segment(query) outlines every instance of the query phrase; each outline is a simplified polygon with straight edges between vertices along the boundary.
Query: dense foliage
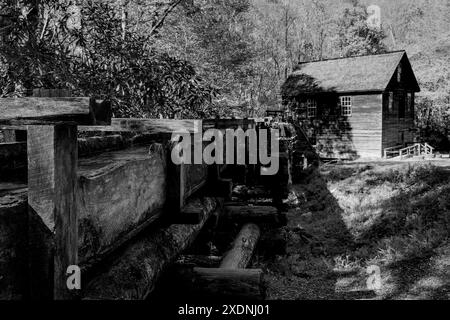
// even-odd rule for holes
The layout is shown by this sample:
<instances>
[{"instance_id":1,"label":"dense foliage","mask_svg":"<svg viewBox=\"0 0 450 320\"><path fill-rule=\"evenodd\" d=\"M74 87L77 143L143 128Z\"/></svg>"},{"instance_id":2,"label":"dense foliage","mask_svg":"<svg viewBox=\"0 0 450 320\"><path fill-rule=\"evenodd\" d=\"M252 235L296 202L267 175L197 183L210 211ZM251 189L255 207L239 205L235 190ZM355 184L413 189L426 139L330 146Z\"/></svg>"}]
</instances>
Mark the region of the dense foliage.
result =
<instances>
[{"instance_id":1,"label":"dense foliage","mask_svg":"<svg viewBox=\"0 0 450 320\"><path fill-rule=\"evenodd\" d=\"M3 39L0 45L0 84L2 96L25 94L27 89L38 87L70 87L78 94L106 97L114 100L116 116L145 116L184 117L220 115L262 115L265 109L279 104L279 89L286 78L299 62L403 49L407 50L422 89L417 101L419 126L425 138L441 145L450 125L450 3L445 0L395 0L168 0L81 0L76 2L82 9L79 28L68 28L67 21L71 19L69 0L40 1L39 10L27 10L35 0L1 0L0 12L12 17L9 24L0 21L0 33ZM381 26L368 26L366 6L377 3L381 8Z\"/></svg>"},{"instance_id":2,"label":"dense foliage","mask_svg":"<svg viewBox=\"0 0 450 320\"><path fill-rule=\"evenodd\" d=\"M14 24L3 33L3 40L0 47L4 71L0 80L4 96L27 94L26 89L39 88L72 88L77 95L95 96L112 100L115 116L128 116L201 117L210 112L215 91L198 77L194 68L189 62L172 57L150 45L146 36L134 33L123 35L122 21L112 6L107 3L95 1L85 1L81 8L82 24L77 28L70 28L70 3L53 0L45 3L35 15L44 19L33 19L33 12L25 11L18 7L11 7L10 13L14 18Z\"/></svg>"}]
</instances>

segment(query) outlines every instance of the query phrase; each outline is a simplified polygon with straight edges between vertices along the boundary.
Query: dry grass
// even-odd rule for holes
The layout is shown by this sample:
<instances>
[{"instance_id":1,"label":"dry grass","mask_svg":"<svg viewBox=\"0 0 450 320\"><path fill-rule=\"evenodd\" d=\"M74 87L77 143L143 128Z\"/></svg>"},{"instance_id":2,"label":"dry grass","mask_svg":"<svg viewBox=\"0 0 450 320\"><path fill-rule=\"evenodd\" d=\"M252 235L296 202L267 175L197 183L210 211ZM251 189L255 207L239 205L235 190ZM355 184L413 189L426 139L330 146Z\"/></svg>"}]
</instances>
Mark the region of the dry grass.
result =
<instances>
[{"instance_id":1,"label":"dry grass","mask_svg":"<svg viewBox=\"0 0 450 320\"><path fill-rule=\"evenodd\" d=\"M412 298L410 291L423 281L431 281L428 298L449 298L449 278L447 274L441 280L433 271L432 261L438 250L449 243L450 225L450 167L439 167L428 164L396 164L374 163L370 164L346 164L325 166L308 177L302 185L294 186L290 200L297 199L289 215L290 221L287 231L289 242L288 256L264 262L270 274L270 297L276 299L342 299L365 298ZM383 288L374 296L365 288L366 268L371 265L378 265L382 271ZM425 298L420 291L419 298Z\"/></svg>"}]
</instances>

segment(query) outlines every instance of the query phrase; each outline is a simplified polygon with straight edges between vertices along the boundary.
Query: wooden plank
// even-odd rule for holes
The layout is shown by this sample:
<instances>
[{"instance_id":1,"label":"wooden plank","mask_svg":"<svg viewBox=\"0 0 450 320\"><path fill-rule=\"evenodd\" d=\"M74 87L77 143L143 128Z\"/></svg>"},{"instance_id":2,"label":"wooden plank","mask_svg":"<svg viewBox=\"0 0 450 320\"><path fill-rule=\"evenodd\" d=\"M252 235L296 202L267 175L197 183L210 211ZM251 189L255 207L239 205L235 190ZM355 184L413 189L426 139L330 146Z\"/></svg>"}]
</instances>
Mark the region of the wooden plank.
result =
<instances>
[{"instance_id":1,"label":"wooden plank","mask_svg":"<svg viewBox=\"0 0 450 320\"><path fill-rule=\"evenodd\" d=\"M202 268L197 267L193 268L178 268L177 273L174 277L176 281L176 285L180 288L180 292L172 292L172 294L185 295L185 297L193 297L204 300L220 301L224 298L255 301L264 300L266 296L266 289L264 283L264 272L260 269L234 269L212 268Z\"/></svg>"},{"instance_id":2,"label":"wooden plank","mask_svg":"<svg viewBox=\"0 0 450 320\"><path fill-rule=\"evenodd\" d=\"M127 130L137 132L143 132L151 134L154 133L164 133L168 134L177 133L194 133L197 131L196 127L196 123L200 122L197 120L184 120L162 119L140 119L132 118L126 119L118 118L114 118L111 122L111 127L117 130Z\"/></svg>"},{"instance_id":3,"label":"wooden plank","mask_svg":"<svg viewBox=\"0 0 450 320\"><path fill-rule=\"evenodd\" d=\"M73 297L66 285L66 271L69 266L78 264L78 227L76 202L77 184L77 129L75 125L47 125L43 126L29 126L28 131L28 195L30 239L30 271L31 299L67 299ZM42 268L47 266L51 268Z\"/></svg>"},{"instance_id":4,"label":"wooden plank","mask_svg":"<svg viewBox=\"0 0 450 320\"><path fill-rule=\"evenodd\" d=\"M107 152L85 158L80 159L78 165L78 182L77 205L80 230L79 237L79 259L81 264L95 264L97 258L108 255L113 252L125 242L133 238L138 232L151 224L161 216L166 202L166 160L164 147L158 143L150 146L135 147L123 150Z\"/></svg>"},{"instance_id":5,"label":"wooden plank","mask_svg":"<svg viewBox=\"0 0 450 320\"><path fill-rule=\"evenodd\" d=\"M87 126L81 125L77 128L81 132L137 132L151 134L167 134L187 132L188 133L192 133L196 132L195 126L195 122L200 120L184 120L162 119L155 119L133 118L128 119L112 118L111 121L111 125L95 126L91 125ZM236 120L222 120L216 127L222 130L229 128L237 128L243 123L242 121L236 122ZM214 120L202 120L202 125L203 131L216 128ZM14 125L0 125L0 129L5 129L26 130L26 126L18 124ZM248 126L253 128L254 124L251 120L249 120Z\"/></svg>"},{"instance_id":6,"label":"wooden plank","mask_svg":"<svg viewBox=\"0 0 450 320\"><path fill-rule=\"evenodd\" d=\"M207 198L202 200L202 206L203 216L199 224L193 225L173 225L149 232L128 246L120 256L112 263L108 267L105 273L98 276L87 284L84 291L84 298L97 300L100 299L112 300L119 299L134 300L139 299L146 299L154 289L157 282L166 268L176 261L177 257L194 242L206 222L217 209L218 204L217 199Z\"/></svg>"},{"instance_id":7,"label":"wooden plank","mask_svg":"<svg viewBox=\"0 0 450 320\"><path fill-rule=\"evenodd\" d=\"M38 97L28 97L26 98L4 98L0 99L0 124L7 125L18 125L31 124L35 125L71 121L81 124L109 123L111 115L110 106L106 102L84 97L69 98L55 97L50 98Z\"/></svg>"},{"instance_id":8,"label":"wooden plank","mask_svg":"<svg viewBox=\"0 0 450 320\"><path fill-rule=\"evenodd\" d=\"M185 204L186 195L185 184L185 177L186 177L184 164L178 165L172 164L174 163L169 159L167 166L167 211L173 213L171 214L177 215Z\"/></svg>"}]
</instances>

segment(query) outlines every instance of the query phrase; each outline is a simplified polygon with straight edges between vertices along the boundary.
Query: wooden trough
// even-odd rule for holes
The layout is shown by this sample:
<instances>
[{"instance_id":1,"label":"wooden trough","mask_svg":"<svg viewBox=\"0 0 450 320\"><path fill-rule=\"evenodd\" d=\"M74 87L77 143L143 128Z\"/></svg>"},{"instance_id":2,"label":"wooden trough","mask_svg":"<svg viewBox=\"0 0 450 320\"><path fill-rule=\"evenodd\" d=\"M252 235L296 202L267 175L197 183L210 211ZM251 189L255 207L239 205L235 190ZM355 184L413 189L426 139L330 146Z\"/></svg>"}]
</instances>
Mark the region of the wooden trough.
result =
<instances>
[{"instance_id":1,"label":"wooden trough","mask_svg":"<svg viewBox=\"0 0 450 320\"><path fill-rule=\"evenodd\" d=\"M26 131L26 141L0 144L0 248L3 253L0 259L0 299L146 299L153 290L163 271L174 264L184 251L192 245L210 218L230 219L241 225L242 229L230 251L224 256L217 268L196 267L180 270L179 275L182 279L192 278L205 293L212 292L262 299L264 295L262 271L246 269L260 235L260 227L251 223L261 219L248 208L238 220L233 207L224 207L222 198L231 199L232 180L220 177L225 166L191 165L174 165L170 159L170 153L173 143L170 139L171 133L179 131L195 134L194 120L110 119L111 113L106 104L89 98L36 97L15 99L0 99L0 128L15 133ZM248 120L216 120L204 121L201 132L210 128L222 129L240 127L245 129L256 125ZM82 292L67 289L67 267L77 265L83 269ZM261 209L265 220L269 215L278 216L275 209ZM99 136L79 138L80 131Z\"/></svg>"}]
</instances>

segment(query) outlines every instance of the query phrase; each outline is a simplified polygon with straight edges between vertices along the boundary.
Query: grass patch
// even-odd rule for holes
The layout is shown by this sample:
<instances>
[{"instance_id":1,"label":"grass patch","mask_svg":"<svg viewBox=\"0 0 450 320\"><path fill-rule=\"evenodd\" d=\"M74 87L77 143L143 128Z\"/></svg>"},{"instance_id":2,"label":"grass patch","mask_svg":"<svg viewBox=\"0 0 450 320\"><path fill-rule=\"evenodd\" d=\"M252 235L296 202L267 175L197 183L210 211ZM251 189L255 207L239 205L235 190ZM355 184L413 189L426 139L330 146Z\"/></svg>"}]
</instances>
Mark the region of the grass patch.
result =
<instances>
[{"instance_id":1,"label":"grass patch","mask_svg":"<svg viewBox=\"0 0 450 320\"><path fill-rule=\"evenodd\" d=\"M273 278L272 299L284 298L298 290L294 298L309 299L347 299L345 292L337 293L337 284L359 283L359 288L364 287L367 267L373 265L381 266L385 286L380 296L387 298L395 298L408 291L416 280L430 272L429 262L436 253L437 249L449 243L450 227L450 167L419 163L412 164L406 163L387 164L383 163L373 163L369 165L350 164L326 165L304 179L303 184L294 186L291 204L294 204L289 214L290 225L287 229L289 245L287 256L265 264ZM296 283L302 283L302 288L291 287Z\"/></svg>"},{"instance_id":2,"label":"grass patch","mask_svg":"<svg viewBox=\"0 0 450 320\"><path fill-rule=\"evenodd\" d=\"M373 263L382 263L386 265L400 261L429 255L432 250L448 240L450 225L449 221L450 203L450 177L449 172L446 168L436 167L430 164L407 164L396 168L370 167L366 166L352 169L355 173L342 180L341 168L336 167L322 175L328 190L332 190L332 194L338 203L342 219L357 244L371 244L371 250L365 250L363 256L354 258L369 260Z\"/></svg>"}]
</instances>

